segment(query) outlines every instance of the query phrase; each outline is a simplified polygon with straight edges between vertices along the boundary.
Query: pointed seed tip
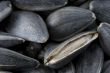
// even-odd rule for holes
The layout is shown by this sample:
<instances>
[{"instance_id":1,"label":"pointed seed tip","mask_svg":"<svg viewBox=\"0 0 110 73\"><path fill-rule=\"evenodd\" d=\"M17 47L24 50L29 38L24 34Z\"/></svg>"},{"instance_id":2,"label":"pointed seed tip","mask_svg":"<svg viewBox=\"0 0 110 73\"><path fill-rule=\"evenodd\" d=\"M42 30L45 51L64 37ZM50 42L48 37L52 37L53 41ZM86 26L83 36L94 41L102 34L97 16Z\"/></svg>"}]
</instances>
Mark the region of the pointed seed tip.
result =
<instances>
[{"instance_id":1,"label":"pointed seed tip","mask_svg":"<svg viewBox=\"0 0 110 73\"><path fill-rule=\"evenodd\" d=\"M12 5L11 4L8 5L11 9Z\"/></svg>"},{"instance_id":2,"label":"pointed seed tip","mask_svg":"<svg viewBox=\"0 0 110 73\"><path fill-rule=\"evenodd\" d=\"M96 19L96 17L94 13L92 11L92 16L95 21Z\"/></svg>"},{"instance_id":3,"label":"pointed seed tip","mask_svg":"<svg viewBox=\"0 0 110 73\"><path fill-rule=\"evenodd\" d=\"M97 31L101 30L99 29L104 25L102 23L98 26Z\"/></svg>"},{"instance_id":4,"label":"pointed seed tip","mask_svg":"<svg viewBox=\"0 0 110 73\"><path fill-rule=\"evenodd\" d=\"M92 1L89 6L89 9L92 11L94 9L93 5L94 1Z\"/></svg>"},{"instance_id":5,"label":"pointed seed tip","mask_svg":"<svg viewBox=\"0 0 110 73\"><path fill-rule=\"evenodd\" d=\"M48 38L49 37L42 37L40 41L38 42L43 43L47 42Z\"/></svg>"},{"instance_id":6,"label":"pointed seed tip","mask_svg":"<svg viewBox=\"0 0 110 73\"><path fill-rule=\"evenodd\" d=\"M20 41L24 42L26 41L22 38L18 38L18 40L22 40Z\"/></svg>"},{"instance_id":7,"label":"pointed seed tip","mask_svg":"<svg viewBox=\"0 0 110 73\"><path fill-rule=\"evenodd\" d=\"M40 66L40 62L39 61L35 68L38 68Z\"/></svg>"},{"instance_id":8,"label":"pointed seed tip","mask_svg":"<svg viewBox=\"0 0 110 73\"><path fill-rule=\"evenodd\" d=\"M100 24L97 29L97 31L99 31L101 27L102 28L104 25L108 25L108 23L104 22L100 23Z\"/></svg>"},{"instance_id":9,"label":"pointed seed tip","mask_svg":"<svg viewBox=\"0 0 110 73\"><path fill-rule=\"evenodd\" d=\"M65 5L69 4L68 3L68 0L66 0L64 4Z\"/></svg>"}]
</instances>

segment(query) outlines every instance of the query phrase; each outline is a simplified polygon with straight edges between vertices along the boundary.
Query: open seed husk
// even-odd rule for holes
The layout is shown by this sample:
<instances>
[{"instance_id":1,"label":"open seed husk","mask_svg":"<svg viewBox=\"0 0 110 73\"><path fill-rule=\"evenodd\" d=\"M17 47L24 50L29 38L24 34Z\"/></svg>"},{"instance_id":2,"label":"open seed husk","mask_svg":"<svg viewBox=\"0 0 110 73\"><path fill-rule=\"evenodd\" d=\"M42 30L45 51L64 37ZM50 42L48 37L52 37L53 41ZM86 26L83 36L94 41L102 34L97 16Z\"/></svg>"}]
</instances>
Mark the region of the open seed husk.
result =
<instances>
[{"instance_id":1,"label":"open seed husk","mask_svg":"<svg viewBox=\"0 0 110 73\"><path fill-rule=\"evenodd\" d=\"M11 12L12 10L12 6L10 1L1 1L0 4L0 22L6 18Z\"/></svg>"},{"instance_id":2,"label":"open seed husk","mask_svg":"<svg viewBox=\"0 0 110 73\"><path fill-rule=\"evenodd\" d=\"M40 43L44 43L48 40L49 36L46 26L46 25L42 18L37 14L32 12L26 11L15 11L17 12L13 12L11 16L8 24L6 28L6 31L11 34L25 39L26 40L33 42Z\"/></svg>"},{"instance_id":3,"label":"open seed husk","mask_svg":"<svg viewBox=\"0 0 110 73\"><path fill-rule=\"evenodd\" d=\"M25 42L25 40L21 38L14 36L4 32L0 32L0 47L11 47Z\"/></svg>"},{"instance_id":4,"label":"open seed husk","mask_svg":"<svg viewBox=\"0 0 110 73\"><path fill-rule=\"evenodd\" d=\"M109 45L110 41L110 24L104 22L100 24L97 30L99 34L99 38L101 46L106 54L110 56L110 43Z\"/></svg>"},{"instance_id":5,"label":"open seed husk","mask_svg":"<svg viewBox=\"0 0 110 73\"><path fill-rule=\"evenodd\" d=\"M108 0L93 0L92 2L91 0L90 6L90 10L92 10L95 14L98 20L101 20L99 21L110 23L110 1Z\"/></svg>"},{"instance_id":6,"label":"open seed husk","mask_svg":"<svg viewBox=\"0 0 110 73\"><path fill-rule=\"evenodd\" d=\"M88 48L87 50L78 57L78 59L75 64L76 64L76 73L101 73L101 72L103 65L104 59L104 55L102 49L98 46L100 45L97 45L96 43L94 44L89 47Z\"/></svg>"},{"instance_id":7,"label":"open seed husk","mask_svg":"<svg viewBox=\"0 0 110 73\"><path fill-rule=\"evenodd\" d=\"M25 56L21 54L8 49L2 48L0 48L0 70L7 70L5 71L10 70L16 70L17 71L24 70L32 68L37 68L39 66L39 62L36 60L29 57Z\"/></svg>"},{"instance_id":8,"label":"open seed husk","mask_svg":"<svg viewBox=\"0 0 110 73\"><path fill-rule=\"evenodd\" d=\"M93 13L89 10L77 7L72 7L72 6L70 7L65 7L58 10L50 14L47 19L47 26L49 30L50 36L51 39L55 41L63 41L77 34L86 28L94 22L96 18L95 19L95 14Z\"/></svg>"},{"instance_id":9,"label":"open seed husk","mask_svg":"<svg viewBox=\"0 0 110 73\"><path fill-rule=\"evenodd\" d=\"M17 8L25 10L38 11L43 11L56 9L64 6L68 3L68 0L21 0L23 1L19 0L11 0L12 2Z\"/></svg>"},{"instance_id":10,"label":"open seed husk","mask_svg":"<svg viewBox=\"0 0 110 73\"><path fill-rule=\"evenodd\" d=\"M58 70L58 73L75 73L75 68L73 63L71 63Z\"/></svg>"},{"instance_id":11,"label":"open seed husk","mask_svg":"<svg viewBox=\"0 0 110 73\"><path fill-rule=\"evenodd\" d=\"M78 35L76 35L76 36L69 39L58 45L52 46L54 45L50 45L47 47L46 48L47 51L45 52L44 63L45 65L51 67L52 68L56 68L54 69L60 68L67 64L68 63L74 58L78 55L83 51L85 50L88 45L98 37L98 33L94 31L88 31L90 32L81 33Z\"/></svg>"}]
</instances>

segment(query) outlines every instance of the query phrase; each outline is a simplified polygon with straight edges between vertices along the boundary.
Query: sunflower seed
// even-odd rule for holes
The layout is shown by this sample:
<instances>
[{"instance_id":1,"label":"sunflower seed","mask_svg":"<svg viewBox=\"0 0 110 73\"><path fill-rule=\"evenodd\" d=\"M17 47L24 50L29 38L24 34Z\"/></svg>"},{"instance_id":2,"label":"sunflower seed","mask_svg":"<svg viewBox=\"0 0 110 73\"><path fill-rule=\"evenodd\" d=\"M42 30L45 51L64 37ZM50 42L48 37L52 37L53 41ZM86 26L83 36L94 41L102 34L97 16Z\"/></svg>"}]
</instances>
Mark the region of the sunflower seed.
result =
<instances>
[{"instance_id":1,"label":"sunflower seed","mask_svg":"<svg viewBox=\"0 0 110 73\"><path fill-rule=\"evenodd\" d=\"M90 5L90 10L92 10L96 15L97 19L103 22L105 22L110 23L110 1L108 0L96 0L95 2L95 0L91 2Z\"/></svg>"},{"instance_id":2,"label":"sunflower seed","mask_svg":"<svg viewBox=\"0 0 110 73\"><path fill-rule=\"evenodd\" d=\"M84 50L85 50L88 45L94 40L98 37L98 33L93 31L92 32L88 32L82 33L65 41L62 43L56 46L56 45L52 47L51 44L49 48L47 46L47 49L51 49L51 51L47 51L45 54L44 63L45 65L51 67L52 68L56 68L54 69L59 68L60 68L67 64L68 63L79 54Z\"/></svg>"},{"instance_id":3,"label":"sunflower seed","mask_svg":"<svg viewBox=\"0 0 110 73\"><path fill-rule=\"evenodd\" d=\"M106 53L106 54L110 56L110 52L109 54L110 50L110 44L109 46L110 40L110 24L106 23L101 23L97 30L99 34L100 42L101 45L103 49Z\"/></svg>"},{"instance_id":4,"label":"sunflower seed","mask_svg":"<svg viewBox=\"0 0 110 73\"><path fill-rule=\"evenodd\" d=\"M84 9L76 7L66 7L61 9L60 9L56 11L49 15L49 17L47 19L47 25L49 29L51 39L57 41L63 41L75 35L86 28L94 22L96 18L95 17L94 13L91 12L91 11Z\"/></svg>"},{"instance_id":5,"label":"sunflower seed","mask_svg":"<svg viewBox=\"0 0 110 73\"><path fill-rule=\"evenodd\" d=\"M12 0L13 4L17 7L21 9L28 10L36 11L40 11L51 10L59 8L66 5L68 1L69 0L21 0L23 1L19 0Z\"/></svg>"},{"instance_id":6,"label":"sunflower seed","mask_svg":"<svg viewBox=\"0 0 110 73\"><path fill-rule=\"evenodd\" d=\"M43 43L47 41L49 37L45 22L43 20L39 15L32 12L24 11L16 11L17 12L13 12L12 16L11 14L9 25L6 27L7 32L9 32L9 33L25 39L29 41L35 42L38 43Z\"/></svg>"},{"instance_id":7,"label":"sunflower seed","mask_svg":"<svg viewBox=\"0 0 110 73\"><path fill-rule=\"evenodd\" d=\"M30 68L38 67L39 66L39 62L36 60L31 58L18 53L4 48L0 48L0 70L24 70Z\"/></svg>"},{"instance_id":8,"label":"sunflower seed","mask_svg":"<svg viewBox=\"0 0 110 73\"><path fill-rule=\"evenodd\" d=\"M98 45L94 44L88 48L86 52L85 50L85 52L81 54L76 63L76 73L101 73L102 68L104 59L104 55L102 50Z\"/></svg>"},{"instance_id":9,"label":"sunflower seed","mask_svg":"<svg viewBox=\"0 0 110 73\"><path fill-rule=\"evenodd\" d=\"M3 47L9 47L17 45L23 43L25 40L21 38L8 34L9 33L0 32L0 46Z\"/></svg>"},{"instance_id":10,"label":"sunflower seed","mask_svg":"<svg viewBox=\"0 0 110 73\"><path fill-rule=\"evenodd\" d=\"M10 14L12 10L12 6L10 1L1 1L0 4L0 22L4 19Z\"/></svg>"}]
</instances>

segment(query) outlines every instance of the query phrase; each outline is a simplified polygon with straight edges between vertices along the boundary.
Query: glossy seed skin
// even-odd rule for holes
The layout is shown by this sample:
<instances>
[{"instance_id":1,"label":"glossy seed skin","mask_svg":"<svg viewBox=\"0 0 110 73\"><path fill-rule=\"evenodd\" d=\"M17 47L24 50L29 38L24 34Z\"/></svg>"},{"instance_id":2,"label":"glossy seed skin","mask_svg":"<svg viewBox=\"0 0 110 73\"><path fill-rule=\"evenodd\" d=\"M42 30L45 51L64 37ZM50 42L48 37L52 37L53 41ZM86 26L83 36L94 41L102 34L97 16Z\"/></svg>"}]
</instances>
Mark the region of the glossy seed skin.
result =
<instances>
[{"instance_id":1,"label":"glossy seed skin","mask_svg":"<svg viewBox=\"0 0 110 73\"><path fill-rule=\"evenodd\" d=\"M110 52L109 54L110 50L110 44L109 46L110 40L110 24L106 23L101 23L97 30L99 34L99 38L101 46L105 52L106 54L110 56Z\"/></svg>"},{"instance_id":2,"label":"glossy seed skin","mask_svg":"<svg viewBox=\"0 0 110 73\"><path fill-rule=\"evenodd\" d=\"M38 43L44 43L48 40L49 36L46 26L46 25L42 18L37 14L32 12L24 11L15 11L17 12L13 12L10 18L8 26L6 28L7 32L9 33L25 39L25 40Z\"/></svg>"},{"instance_id":3,"label":"glossy seed skin","mask_svg":"<svg viewBox=\"0 0 110 73\"><path fill-rule=\"evenodd\" d=\"M25 40L21 38L14 36L4 32L0 32L0 47L11 47L25 42Z\"/></svg>"},{"instance_id":4,"label":"glossy seed skin","mask_svg":"<svg viewBox=\"0 0 110 73\"><path fill-rule=\"evenodd\" d=\"M0 4L0 22L6 18L11 12L12 10L12 6L10 1L1 1Z\"/></svg>"},{"instance_id":5,"label":"glossy seed skin","mask_svg":"<svg viewBox=\"0 0 110 73\"><path fill-rule=\"evenodd\" d=\"M49 44L46 48L47 51L45 52L44 63L45 65L55 69L63 68L62 67L67 64L78 55L86 49L91 42L95 40L98 36L99 35L95 32L84 32L86 33L82 33L65 41L59 44ZM91 34L92 34L92 37L90 36L87 35ZM85 38L86 35L88 36L86 37ZM86 42L81 42L84 41Z\"/></svg>"},{"instance_id":6,"label":"glossy seed skin","mask_svg":"<svg viewBox=\"0 0 110 73\"><path fill-rule=\"evenodd\" d=\"M50 36L51 39L55 41L63 41L77 34L86 28L94 22L96 18L95 17L94 13L91 12L91 11L84 9L76 7L66 7L62 8L50 14L47 19L47 25L49 30Z\"/></svg>"},{"instance_id":7,"label":"glossy seed skin","mask_svg":"<svg viewBox=\"0 0 110 73\"><path fill-rule=\"evenodd\" d=\"M43 11L56 9L62 7L66 5L68 1L66 0L21 0L23 1L19 0L11 0L14 5L20 9L26 10L37 11Z\"/></svg>"},{"instance_id":8,"label":"glossy seed skin","mask_svg":"<svg viewBox=\"0 0 110 73\"><path fill-rule=\"evenodd\" d=\"M58 70L58 73L75 73L75 68L73 63L71 63L62 68Z\"/></svg>"},{"instance_id":9,"label":"glossy seed skin","mask_svg":"<svg viewBox=\"0 0 110 73\"><path fill-rule=\"evenodd\" d=\"M41 57L43 55L44 60L43 58L44 62L45 60L48 56L59 44L60 43L55 43L51 42L47 44L44 49L43 53L41 53Z\"/></svg>"},{"instance_id":10,"label":"glossy seed skin","mask_svg":"<svg viewBox=\"0 0 110 73\"><path fill-rule=\"evenodd\" d=\"M98 20L102 21L100 22L105 22L110 23L110 13L109 15L110 11L110 8L109 10L110 6L110 1L108 0L96 0L95 2L95 0L91 2L90 5L90 10L92 10L95 14Z\"/></svg>"},{"instance_id":11,"label":"glossy seed skin","mask_svg":"<svg viewBox=\"0 0 110 73\"><path fill-rule=\"evenodd\" d=\"M95 44L89 47L88 48L84 53L82 53L76 62L76 73L101 73L102 68L104 60L104 55L102 49L97 45Z\"/></svg>"},{"instance_id":12,"label":"glossy seed skin","mask_svg":"<svg viewBox=\"0 0 110 73\"><path fill-rule=\"evenodd\" d=\"M0 48L0 70L16 70L20 71L18 70L23 70L31 68L34 68L39 66L39 62L36 60L31 58L18 53L4 48Z\"/></svg>"}]
</instances>

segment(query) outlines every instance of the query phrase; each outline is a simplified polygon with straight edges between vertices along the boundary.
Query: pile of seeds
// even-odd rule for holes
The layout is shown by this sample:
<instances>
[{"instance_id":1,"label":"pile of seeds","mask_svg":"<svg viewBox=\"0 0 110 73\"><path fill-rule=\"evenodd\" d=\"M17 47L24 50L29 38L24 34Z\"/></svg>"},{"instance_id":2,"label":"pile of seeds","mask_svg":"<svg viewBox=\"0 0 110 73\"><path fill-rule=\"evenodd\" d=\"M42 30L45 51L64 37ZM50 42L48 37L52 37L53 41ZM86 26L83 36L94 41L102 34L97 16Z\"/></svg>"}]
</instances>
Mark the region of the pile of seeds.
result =
<instances>
[{"instance_id":1,"label":"pile of seeds","mask_svg":"<svg viewBox=\"0 0 110 73\"><path fill-rule=\"evenodd\" d=\"M110 73L110 19L110 1L108 0L1 0L0 3L0 73Z\"/></svg>"}]
</instances>

